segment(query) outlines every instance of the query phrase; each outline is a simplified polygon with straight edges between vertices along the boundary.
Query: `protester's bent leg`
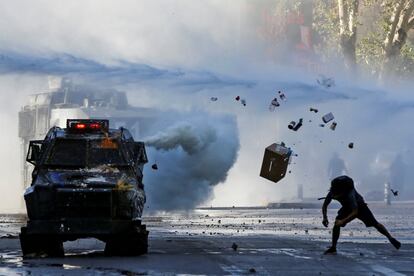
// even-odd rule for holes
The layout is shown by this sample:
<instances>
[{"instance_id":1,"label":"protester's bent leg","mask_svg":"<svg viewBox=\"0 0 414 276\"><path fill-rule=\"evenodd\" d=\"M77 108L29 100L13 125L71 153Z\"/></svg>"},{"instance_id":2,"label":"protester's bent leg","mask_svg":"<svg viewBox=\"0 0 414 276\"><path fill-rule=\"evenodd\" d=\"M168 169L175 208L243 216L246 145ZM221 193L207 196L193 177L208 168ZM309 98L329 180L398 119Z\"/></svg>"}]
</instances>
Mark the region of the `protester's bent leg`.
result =
<instances>
[{"instance_id":1,"label":"protester's bent leg","mask_svg":"<svg viewBox=\"0 0 414 276\"><path fill-rule=\"evenodd\" d=\"M340 227L338 226L334 226L332 232L332 247L335 248L336 248L337 242L339 238L340 234Z\"/></svg>"},{"instance_id":2,"label":"protester's bent leg","mask_svg":"<svg viewBox=\"0 0 414 276\"><path fill-rule=\"evenodd\" d=\"M327 255L335 255L337 251L336 250L337 241L338 241L340 234L340 227L338 226L334 226L332 230L332 246L325 251L324 254Z\"/></svg>"},{"instance_id":3,"label":"protester's bent leg","mask_svg":"<svg viewBox=\"0 0 414 276\"><path fill-rule=\"evenodd\" d=\"M385 236L390 240L393 238L389 232L387 230L384 225L383 225L379 223L378 224L374 226L378 231L379 232Z\"/></svg>"},{"instance_id":4,"label":"protester's bent leg","mask_svg":"<svg viewBox=\"0 0 414 276\"><path fill-rule=\"evenodd\" d=\"M375 228L382 234L387 237L393 246L397 249L399 249L401 247L401 243L393 237L391 235L387 230L382 224L379 223L375 225Z\"/></svg>"}]
</instances>

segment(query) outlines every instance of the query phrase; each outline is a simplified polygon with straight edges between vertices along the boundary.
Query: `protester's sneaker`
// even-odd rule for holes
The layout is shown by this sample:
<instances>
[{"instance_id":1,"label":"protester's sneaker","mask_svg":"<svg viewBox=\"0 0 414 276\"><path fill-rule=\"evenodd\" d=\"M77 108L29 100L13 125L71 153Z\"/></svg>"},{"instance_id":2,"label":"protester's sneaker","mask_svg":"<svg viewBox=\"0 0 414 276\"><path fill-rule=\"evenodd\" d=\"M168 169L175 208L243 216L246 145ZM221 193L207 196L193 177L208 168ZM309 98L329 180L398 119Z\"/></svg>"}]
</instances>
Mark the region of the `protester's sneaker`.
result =
<instances>
[{"instance_id":1,"label":"protester's sneaker","mask_svg":"<svg viewBox=\"0 0 414 276\"><path fill-rule=\"evenodd\" d=\"M401 246L401 243L397 240L395 238L391 238L390 241L393 246L398 250Z\"/></svg>"},{"instance_id":2,"label":"protester's sneaker","mask_svg":"<svg viewBox=\"0 0 414 276\"><path fill-rule=\"evenodd\" d=\"M325 251L324 254L325 255L336 255L337 253L336 249L335 247L331 247Z\"/></svg>"}]
</instances>

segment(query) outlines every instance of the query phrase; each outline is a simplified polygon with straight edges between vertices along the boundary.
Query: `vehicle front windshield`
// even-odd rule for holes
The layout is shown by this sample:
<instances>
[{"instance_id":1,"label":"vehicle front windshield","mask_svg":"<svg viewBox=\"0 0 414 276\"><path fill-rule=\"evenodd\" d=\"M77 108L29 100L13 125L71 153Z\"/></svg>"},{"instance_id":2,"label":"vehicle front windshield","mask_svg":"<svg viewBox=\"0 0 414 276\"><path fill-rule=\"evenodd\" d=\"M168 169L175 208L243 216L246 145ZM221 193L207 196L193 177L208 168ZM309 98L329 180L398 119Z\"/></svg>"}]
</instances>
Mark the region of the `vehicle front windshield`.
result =
<instances>
[{"instance_id":1,"label":"vehicle front windshield","mask_svg":"<svg viewBox=\"0 0 414 276\"><path fill-rule=\"evenodd\" d=\"M45 163L46 165L59 166L73 166L82 168L85 167L93 168L105 165L118 166L123 166L127 165L122 153L118 141L107 138L90 140L82 139L57 139L54 144Z\"/></svg>"}]
</instances>

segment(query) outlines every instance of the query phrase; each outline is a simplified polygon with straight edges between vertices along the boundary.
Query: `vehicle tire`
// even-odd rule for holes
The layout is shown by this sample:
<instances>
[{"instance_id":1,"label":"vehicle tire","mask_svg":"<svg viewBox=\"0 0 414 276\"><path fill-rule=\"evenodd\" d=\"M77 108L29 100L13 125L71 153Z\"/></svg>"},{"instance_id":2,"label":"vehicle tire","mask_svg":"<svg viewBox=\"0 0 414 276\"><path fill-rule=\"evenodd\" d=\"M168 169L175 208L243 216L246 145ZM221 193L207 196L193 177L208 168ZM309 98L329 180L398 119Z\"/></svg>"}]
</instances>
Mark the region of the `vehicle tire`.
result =
<instances>
[{"instance_id":1,"label":"vehicle tire","mask_svg":"<svg viewBox=\"0 0 414 276\"><path fill-rule=\"evenodd\" d=\"M34 234L27 234L27 227L22 227L21 232L19 236L20 240L23 257L38 257L42 256L55 257L63 257L64 253L63 242L57 237L52 236L48 235Z\"/></svg>"},{"instance_id":2,"label":"vehicle tire","mask_svg":"<svg viewBox=\"0 0 414 276\"><path fill-rule=\"evenodd\" d=\"M123 235L115 235L111 237L106 241L105 250L105 255L112 256L135 256L145 254L148 252L148 233L146 230L144 233L140 233Z\"/></svg>"}]
</instances>

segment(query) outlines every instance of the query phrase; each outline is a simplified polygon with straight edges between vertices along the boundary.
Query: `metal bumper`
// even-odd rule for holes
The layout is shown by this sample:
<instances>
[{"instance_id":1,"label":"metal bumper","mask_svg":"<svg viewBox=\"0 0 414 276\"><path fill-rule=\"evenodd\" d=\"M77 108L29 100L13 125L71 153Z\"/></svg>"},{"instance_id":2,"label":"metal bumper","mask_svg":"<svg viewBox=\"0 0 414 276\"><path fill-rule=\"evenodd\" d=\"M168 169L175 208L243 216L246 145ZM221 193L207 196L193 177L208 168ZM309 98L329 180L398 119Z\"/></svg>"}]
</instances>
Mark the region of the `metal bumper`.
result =
<instances>
[{"instance_id":1,"label":"metal bumper","mask_svg":"<svg viewBox=\"0 0 414 276\"><path fill-rule=\"evenodd\" d=\"M121 234L137 233L138 232L147 233L145 225L141 225L140 220L127 220L93 219L79 219L67 218L69 219L53 220L28 220L26 233L29 234L52 235L57 235L65 239L71 239L93 237L99 239L106 236Z\"/></svg>"}]
</instances>

